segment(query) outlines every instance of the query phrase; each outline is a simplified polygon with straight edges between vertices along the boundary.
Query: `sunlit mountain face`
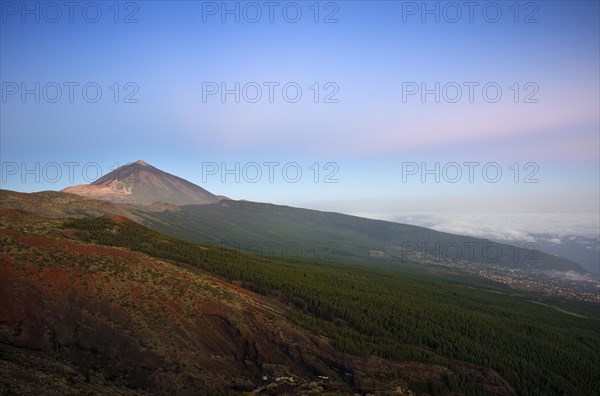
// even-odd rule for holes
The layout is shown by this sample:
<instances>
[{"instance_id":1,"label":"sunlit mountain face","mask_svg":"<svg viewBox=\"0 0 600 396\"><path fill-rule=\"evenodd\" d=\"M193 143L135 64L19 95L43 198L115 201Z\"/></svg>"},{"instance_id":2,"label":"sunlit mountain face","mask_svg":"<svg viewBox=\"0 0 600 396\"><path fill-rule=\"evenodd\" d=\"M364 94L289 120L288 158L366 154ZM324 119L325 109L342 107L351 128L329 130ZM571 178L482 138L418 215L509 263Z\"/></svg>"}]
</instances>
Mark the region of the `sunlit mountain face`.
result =
<instances>
[{"instance_id":1,"label":"sunlit mountain face","mask_svg":"<svg viewBox=\"0 0 600 396\"><path fill-rule=\"evenodd\" d=\"M160 202L180 205L189 204L205 204L218 202L220 198L200 187L183 179L160 170L141 160L137 161L120 167L87 185L79 185L67 188L61 191L86 197L107 200L115 202L123 202L141 204L149 204Z\"/></svg>"}]
</instances>

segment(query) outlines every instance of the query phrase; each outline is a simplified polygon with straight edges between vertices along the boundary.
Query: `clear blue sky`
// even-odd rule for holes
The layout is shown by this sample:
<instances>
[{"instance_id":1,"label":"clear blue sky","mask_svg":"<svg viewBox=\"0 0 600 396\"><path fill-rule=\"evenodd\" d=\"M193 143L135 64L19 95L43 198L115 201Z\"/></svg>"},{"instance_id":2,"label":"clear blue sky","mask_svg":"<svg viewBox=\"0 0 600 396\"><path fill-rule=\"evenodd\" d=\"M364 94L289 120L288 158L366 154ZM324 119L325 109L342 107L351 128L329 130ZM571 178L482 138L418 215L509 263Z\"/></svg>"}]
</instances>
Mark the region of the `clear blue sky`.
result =
<instances>
[{"instance_id":1,"label":"clear blue sky","mask_svg":"<svg viewBox=\"0 0 600 396\"><path fill-rule=\"evenodd\" d=\"M83 2L71 11L59 1L60 10L44 2L1 1L0 67L2 81L1 125L2 187L19 191L58 190L72 184L85 182L80 169L90 161L99 164L104 172L113 165L143 159L155 166L184 177L215 193L231 197L391 217L396 210L454 209L448 202L462 201L468 210L475 202L485 202L489 210L598 211L599 172L599 3L597 1L480 2L472 13L459 1L460 13L446 2L362 1L318 2L276 2L271 23L269 9L262 1L227 3L227 9L239 7L239 24L235 15L224 12L222 2L121 1L117 15L112 2ZM422 181L419 174L403 179L403 162L424 163L431 168L453 162L499 163L504 175L497 184L482 179L480 165L471 184L465 174L458 183ZM203 162L227 165L261 163L263 175L258 183L250 183L243 176L237 184L230 175L224 184L218 175L207 175L203 183ZM238 104L230 93L223 104L219 94L203 96L203 86L234 88L236 82L259 84L263 95L257 103L249 103L255 97L255 84L247 85ZM51 161L62 165L63 175L54 183L47 182L55 176L49 167L38 184L30 174L22 181L23 167L43 167ZM304 172L298 184L284 180L280 170L285 163L297 162ZM303 90L298 103L287 103L280 89L291 81ZM423 101L419 93L403 97L409 88L440 88L440 104L431 93ZM500 99L492 104L480 90L487 82L503 90ZM279 162L274 181L270 184L263 162ZM65 162L78 162L73 183L68 178ZM33 93L21 96L23 87L33 90L40 83L40 104ZM323 183L323 177L335 170L338 183ZM318 161L320 170L317 184L310 165ZM268 83L275 83L273 103L268 100ZM523 178L534 171L537 183L523 183ZM462 97L454 104L456 84L462 88ZM94 104L95 86L102 88L102 96ZM522 168L515 184L513 162ZM466 83L474 83L473 104ZM93 83L86 96L81 92L84 84ZM429 12L439 7L439 23ZM68 84L73 84L73 103L70 103ZM54 104L58 84L63 95ZM328 94L339 103L324 103ZM127 94L138 103L124 103Z\"/></svg>"}]
</instances>

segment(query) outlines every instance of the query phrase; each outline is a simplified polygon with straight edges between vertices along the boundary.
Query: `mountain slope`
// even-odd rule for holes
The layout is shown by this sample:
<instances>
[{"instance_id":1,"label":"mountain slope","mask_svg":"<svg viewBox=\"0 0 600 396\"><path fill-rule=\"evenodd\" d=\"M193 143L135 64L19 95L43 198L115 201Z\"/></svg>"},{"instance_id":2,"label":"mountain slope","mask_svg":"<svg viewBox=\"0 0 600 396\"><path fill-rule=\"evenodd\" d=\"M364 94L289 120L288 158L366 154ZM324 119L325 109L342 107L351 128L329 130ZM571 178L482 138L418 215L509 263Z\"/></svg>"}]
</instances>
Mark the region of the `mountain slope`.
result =
<instances>
[{"instance_id":1,"label":"mountain slope","mask_svg":"<svg viewBox=\"0 0 600 396\"><path fill-rule=\"evenodd\" d=\"M153 393L204 394L213 390L228 393L260 388L259 394L317 394L321 391L344 390L360 393L409 389L421 394L592 394L600 379L594 367L599 348L597 306L543 298L529 293L524 298L488 283L466 283L448 273L441 276L424 275L421 271L335 263L271 259L183 241L152 230L117 215L93 219L45 219L17 210L0 211L1 264L0 297L10 303L0 306L0 374L0 383L13 391L25 383L44 395L51 379L65 393L79 394L90 382L93 386L128 387ZM44 359L50 364L30 369L35 359ZM32 384L32 375L47 388ZM59 366L59 374L44 368Z\"/></svg>"},{"instance_id":2,"label":"mountain slope","mask_svg":"<svg viewBox=\"0 0 600 396\"><path fill-rule=\"evenodd\" d=\"M569 271L586 272L581 266L570 260L522 246L518 248L511 245L495 243L482 239L445 233L422 227L357 217L342 214L243 201L223 200L216 204L179 206L166 204L142 205L120 204L80 197L75 195L49 191L29 194L0 190L0 208L20 209L48 217L96 217L108 214L119 214L140 222L154 229L196 242L216 244L245 252L319 260L328 259L344 261L388 263L401 264L411 260L422 261L430 260L475 262L509 268L531 269L543 271Z\"/></svg>"},{"instance_id":3,"label":"mountain slope","mask_svg":"<svg viewBox=\"0 0 600 396\"><path fill-rule=\"evenodd\" d=\"M545 271L573 271L585 273L585 269L578 264L565 258L540 252L535 245L517 246L495 243L488 240L439 232L426 228L396 223L366 219L347 215L243 201L224 200L185 180L162 171L141 160L121 167L88 185L70 187L62 191L91 198L143 205L147 208L137 208L136 219L155 229L199 242L222 243L234 249L284 256L293 251L305 257L309 254L318 259L322 257L347 259L404 262L409 258L432 262L489 264L497 267ZM157 202L183 206L178 208L167 207L161 208Z\"/></svg>"},{"instance_id":4,"label":"mountain slope","mask_svg":"<svg viewBox=\"0 0 600 396\"><path fill-rule=\"evenodd\" d=\"M108 201L90 199L74 194L52 191L45 191L33 193L23 193L0 189L0 208L5 209L18 209L48 218L83 217L91 217L93 218L113 214L125 216L135 220L138 219L132 206L112 203ZM149 206L144 209L148 211L157 206Z\"/></svg>"},{"instance_id":5,"label":"mountain slope","mask_svg":"<svg viewBox=\"0 0 600 396\"><path fill-rule=\"evenodd\" d=\"M105 175L88 185L79 185L66 188L62 191L90 198L106 200L116 202L149 205L157 202L161 202L178 205L215 203L224 197L218 197L198 186L186 180L163 171L152 166L140 160L133 163L124 165Z\"/></svg>"},{"instance_id":6,"label":"mountain slope","mask_svg":"<svg viewBox=\"0 0 600 396\"><path fill-rule=\"evenodd\" d=\"M76 240L74 232L60 220L48 220L17 210L0 210L0 236L2 256L0 268L0 391L4 394L78 394L91 392L105 394L149 392L155 394L227 394L254 390L270 384L271 394L288 392L299 394L321 389L349 393L374 386L378 381L372 372L387 380L380 385L388 388L414 386L409 377L418 374L418 381L440 381L445 367L415 363L397 363L376 359L354 357L335 351L326 341L298 328L286 319L288 308L275 301L250 292L191 267L178 265L127 249L93 245ZM116 230L132 227L156 238L154 233L122 217L113 216L100 219L103 225ZM348 375L357 385L348 384Z\"/></svg>"},{"instance_id":7,"label":"mountain slope","mask_svg":"<svg viewBox=\"0 0 600 396\"><path fill-rule=\"evenodd\" d=\"M153 228L198 242L220 244L233 249L272 255L324 259L402 263L410 259L473 262L511 268L586 272L579 264L561 257L547 254L527 246L516 247L511 245L495 243L484 239L445 233L422 227L357 217L337 213L325 212L268 204L226 200L214 205L199 205L183 206L177 211L140 213L143 223Z\"/></svg>"}]
</instances>

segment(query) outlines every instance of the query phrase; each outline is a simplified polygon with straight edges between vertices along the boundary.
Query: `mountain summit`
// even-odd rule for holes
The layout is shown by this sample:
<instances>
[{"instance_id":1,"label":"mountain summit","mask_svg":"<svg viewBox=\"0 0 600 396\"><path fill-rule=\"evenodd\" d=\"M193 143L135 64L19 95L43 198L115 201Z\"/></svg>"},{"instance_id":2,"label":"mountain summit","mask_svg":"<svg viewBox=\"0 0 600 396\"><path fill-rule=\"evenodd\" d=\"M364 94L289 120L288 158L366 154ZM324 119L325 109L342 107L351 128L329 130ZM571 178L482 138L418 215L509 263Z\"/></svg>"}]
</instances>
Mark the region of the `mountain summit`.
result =
<instances>
[{"instance_id":1,"label":"mountain summit","mask_svg":"<svg viewBox=\"0 0 600 396\"><path fill-rule=\"evenodd\" d=\"M128 203L148 205L157 202L163 202L176 205L205 204L215 203L224 198L215 195L200 187L186 180L158 169L142 160L124 165L101 177L90 184L84 185L78 185L66 188L62 192L70 193L89 198L105 200L122 203Z\"/></svg>"}]
</instances>

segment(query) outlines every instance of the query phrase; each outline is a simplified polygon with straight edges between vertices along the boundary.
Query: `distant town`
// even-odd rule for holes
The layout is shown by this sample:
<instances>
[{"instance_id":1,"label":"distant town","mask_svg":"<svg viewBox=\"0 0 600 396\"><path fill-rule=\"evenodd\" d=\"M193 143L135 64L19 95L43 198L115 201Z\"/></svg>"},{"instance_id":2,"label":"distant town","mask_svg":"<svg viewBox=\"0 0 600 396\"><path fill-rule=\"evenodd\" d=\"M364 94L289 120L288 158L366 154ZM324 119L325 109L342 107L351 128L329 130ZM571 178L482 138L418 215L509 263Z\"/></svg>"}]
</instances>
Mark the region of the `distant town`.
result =
<instances>
[{"instance_id":1,"label":"distant town","mask_svg":"<svg viewBox=\"0 0 600 396\"><path fill-rule=\"evenodd\" d=\"M557 271L540 271L532 269L506 268L487 263L481 263L464 260L451 260L421 252L407 253L407 258L430 265L438 265L455 269L473 275L477 275L496 282L507 285L513 288L531 291L549 295L556 295L587 302L600 303L600 275L570 271L565 272Z\"/></svg>"}]
</instances>

